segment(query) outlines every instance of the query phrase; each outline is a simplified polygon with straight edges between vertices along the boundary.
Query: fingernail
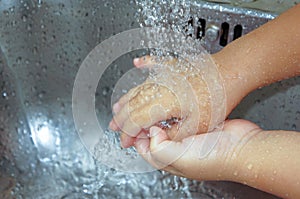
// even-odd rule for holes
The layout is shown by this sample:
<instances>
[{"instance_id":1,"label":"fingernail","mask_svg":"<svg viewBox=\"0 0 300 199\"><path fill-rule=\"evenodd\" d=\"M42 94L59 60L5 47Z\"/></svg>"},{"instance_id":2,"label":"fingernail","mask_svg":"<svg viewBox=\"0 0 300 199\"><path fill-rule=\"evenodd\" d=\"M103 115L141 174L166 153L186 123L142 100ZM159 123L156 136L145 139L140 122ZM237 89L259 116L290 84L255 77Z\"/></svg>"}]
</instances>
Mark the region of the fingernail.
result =
<instances>
[{"instance_id":1,"label":"fingernail","mask_svg":"<svg viewBox=\"0 0 300 199\"><path fill-rule=\"evenodd\" d=\"M115 103L113 106L113 111L114 113L118 113L119 112L121 107L120 107L119 103Z\"/></svg>"},{"instance_id":2,"label":"fingernail","mask_svg":"<svg viewBox=\"0 0 300 199\"><path fill-rule=\"evenodd\" d=\"M139 152L142 153L146 153L147 149L147 145L146 140L142 139L137 139L135 142L135 147L138 148Z\"/></svg>"},{"instance_id":3,"label":"fingernail","mask_svg":"<svg viewBox=\"0 0 300 199\"><path fill-rule=\"evenodd\" d=\"M132 61L136 64L139 62L140 58L136 58Z\"/></svg>"},{"instance_id":4,"label":"fingernail","mask_svg":"<svg viewBox=\"0 0 300 199\"><path fill-rule=\"evenodd\" d=\"M154 137L155 136L159 134L157 133L159 133L161 129L159 127L153 126L155 127L151 127L150 130L150 137Z\"/></svg>"},{"instance_id":5,"label":"fingernail","mask_svg":"<svg viewBox=\"0 0 300 199\"><path fill-rule=\"evenodd\" d=\"M146 133L141 133L136 137L139 139L144 138L142 139L149 138Z\"/></svg>"}]
</instances>

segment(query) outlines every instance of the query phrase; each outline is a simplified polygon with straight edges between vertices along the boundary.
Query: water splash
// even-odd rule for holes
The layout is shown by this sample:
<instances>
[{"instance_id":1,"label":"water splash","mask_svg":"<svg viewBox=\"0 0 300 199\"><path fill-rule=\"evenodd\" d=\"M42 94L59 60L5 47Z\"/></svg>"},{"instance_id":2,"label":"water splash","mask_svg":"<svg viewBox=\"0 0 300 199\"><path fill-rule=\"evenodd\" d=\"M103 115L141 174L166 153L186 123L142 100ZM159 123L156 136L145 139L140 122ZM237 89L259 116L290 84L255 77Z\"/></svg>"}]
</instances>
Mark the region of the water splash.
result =
<instances>
[{"instance_id":1,"label":"water splash","mask_svg":"<svg viewBox=\"0 0 300 199\"><path fill-rule=\"evenodd\" d=\"M171 28L176 29L181 25L182 25L189 20L190 12L190 0L171 0L173 1L165 0L156 0L150 1L136 0L135 2L139 7L138 11L136 15L139 23L141 27L153 27L157 26L162 27L167 27Z\"/></svg>"}]
</instances>

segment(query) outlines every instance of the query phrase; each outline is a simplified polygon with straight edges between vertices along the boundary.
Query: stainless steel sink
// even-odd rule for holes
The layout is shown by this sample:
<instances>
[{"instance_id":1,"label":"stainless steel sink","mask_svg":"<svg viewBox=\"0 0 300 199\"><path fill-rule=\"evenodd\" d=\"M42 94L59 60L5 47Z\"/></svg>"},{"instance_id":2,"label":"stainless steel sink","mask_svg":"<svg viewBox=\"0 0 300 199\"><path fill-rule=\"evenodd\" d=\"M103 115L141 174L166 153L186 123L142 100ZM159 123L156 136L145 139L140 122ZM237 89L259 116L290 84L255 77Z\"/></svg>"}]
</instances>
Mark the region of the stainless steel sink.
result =
<instances>
[{"instance_id":1,"label":"stainless steel sink","mask_svg":"<svg viewBox=\"0 0 300 199\"><path fill-rule=\"evenodd\" d=\"M90 155L81 142L75 128L72 113L72 90L77 71L84 58L100 42L114 34L140 26L135 20L136 4L125 1L93 0L88 1L38 0L17 0L10 1L0 0L0 198L154 198L184 198L188 197L201 198L276 198L276 197L243 185L227 182L198 182L172 176L166 173L158 171L142 174L133 174L117 171L98 162ZM300 131L300 109L299 105L300 97L300 78L294 78L270 86L254 92L248 96L234 112L230 117L242 117L253 121L267 129L288 129ZM213 4L206 4L199 2L193 8L195 16L200 8L206 12L199 12L198 17L207 20L207 24L213 24L220 28L223 22L245 25L243 34L273 18L276 15L260 13L253 15L246 10L221 6ZM96 105L100 123L103 127L107 126L111 116L110 98L113 87L119 78L132 66L131 58L138 55L142 52L135 52L118 59L112 66L105 71L106 75L100 81L96 97ZM215 41L208 40L205 44L209 51L214 52L223 47L214 43L222 36L218 35ZM218 12L220 17L224 13L228 16L224 22L221 17L215 18L210 16L210 12ZM238 21L237 15L242 15L250 20ZM251 20L252 26L246 26Z\"/></svg>"}]
</instances>

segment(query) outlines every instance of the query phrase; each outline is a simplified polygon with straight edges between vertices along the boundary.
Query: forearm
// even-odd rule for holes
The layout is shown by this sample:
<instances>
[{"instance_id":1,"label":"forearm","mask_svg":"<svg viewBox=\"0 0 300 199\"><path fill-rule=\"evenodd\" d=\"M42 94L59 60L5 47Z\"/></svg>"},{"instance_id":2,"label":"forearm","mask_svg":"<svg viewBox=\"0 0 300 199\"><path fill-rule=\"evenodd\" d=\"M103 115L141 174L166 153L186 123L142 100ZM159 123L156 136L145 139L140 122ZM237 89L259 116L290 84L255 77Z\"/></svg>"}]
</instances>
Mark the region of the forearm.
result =
<instances>
[{"instance_id":1,"label":"forearm","mask_svg":"<svg viewBox=\"0 0 300 199\"><path fill-rule=\"evenodd\" d=\"M252 91L258 88L283 79L295 76L300 75L300 4L273 20L230 44L218 53L213 55L214 59L219 66L222 74L224 78L227 95L229 112L239 103L242 98ZM232 94L232 91L236 91L236 95Z\"/></svg>"},{"instance_id":2,"label":"forearm","mask_svg":"<svg viewBox=\"0 0 300 199\"><path fill-rule=\"evenodd\" d=\"M246 184L248 185L285 198L300 198L300 133L289 131L263 131L255 134L250 140L238 153L238 155L235 160L235 166L233 166L235 170L231 180Z\"/></svg>"}]
</instances>

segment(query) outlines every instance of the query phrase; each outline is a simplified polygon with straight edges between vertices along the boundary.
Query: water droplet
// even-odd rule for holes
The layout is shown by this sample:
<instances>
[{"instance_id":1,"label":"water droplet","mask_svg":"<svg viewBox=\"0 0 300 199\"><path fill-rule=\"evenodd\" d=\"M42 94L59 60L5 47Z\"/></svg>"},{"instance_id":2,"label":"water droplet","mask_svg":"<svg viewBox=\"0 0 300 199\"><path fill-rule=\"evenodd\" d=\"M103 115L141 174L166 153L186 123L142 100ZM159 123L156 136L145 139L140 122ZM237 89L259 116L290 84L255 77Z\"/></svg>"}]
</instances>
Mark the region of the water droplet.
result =
<instances>
[{"instance_id":1,"label":"water droplet","mask_svg":"<svg viewBox=\"0 0 300 199\"><path fill-rule=\"evenodd\" d=\"M9 15L9 11L8 10L4 10L3 13L5 15Z\"/></svg>"},{"instance_id":2,"label":"water droplet","mask_svg":"<svg viewBox=\"0 0 300 199\"><path fill-rule=\"evenodd\" d=\"M37 4L37 8L38 6L40 8L42 5L42 0L38 0Z\"/></svg>"},{"instance_id":3,"label":"water droplet","mask_svg":"<svg viewBox=\"0 0 300 199\"><path fill-rule=\"evenodd\" d=\"M22 59L22 57L18 57L16 60L16 63L19 64L21 63Z\"/></svg>"},{"instance_id":4,"label":"water droplet","mask_svg":"<svg viewBox=\"0 0 300 199\"><path fill-rule=\"evenodd\" d=\"M27 20L27 15L24 15L21 17L23 22L26 22Z\"/></svg>"},{"instance_id":5,"label":"water droplet","mask_svg":"<svg viewBox=\"0 0 300 199\"><path fill-rule=\"evenodd\" d=\"M3 91L5 92L2 92L2 96L5 100L8 96L7 92Z\"/></svg>"},{"instance_id":6,"label":"water droplet","mask_svg":"<svg viewBox=\"0 0 300 199\"><path fill-rule=\"evenodd\" d=\"M269 150L266 150L267 155L269 152Z\"/></svg>"},{"instance_id":7,"label":"water droplet","mask_svg":"<svg viewBox=\"0 0 300 199\"><path fill-rule=\"evenodd\" d=\"M38 50L36 46L34 47L33 48L32 53L35 54L37 54Z\"/></svg>"},{"instance_id":8,"label":"water droplet","mask_svg":"<svg viewBox=\"0 0 300 199\"><path fill-rule=\"evenodd\" d=\"M32 24L28 24L27 27L27 29L28 31L32 29Z\"/></svg>"},{"instance_id":9,"label":"water droplet","mask_svg":"<svg viewBox=\"0 0 300 199\"><path fill-rule=\"evenodd\" d=\"M109 87L105 87L102 92L102 95L105 96L109 93L110 89Z\"/></svg>"},{"instance_id":10,"label":"water droplet","mask_svg":"<svg viewBox=\"0 0 300 199\"><path fill-rule=\"evenodd\" d=\"M41 91L38 95L38 96L40 99L43 98L46 93L45 91Z\"/></svg>"},{"instance_id":11,"label":"water droplet","mask_svg":"<svg viewBox=\"0 0 300 199\"><path fill-rule=\"evenodd\" d=\"M56 55L56 59L59 60L61 60L62 55L61 57L61 55L57 53Z\"/></svg>"},{"instance_id":12,"label":"water droplet","mask_svg":"<svg viewBox=\"0 0 300 199\"><path fill-rule=\"evenodd\" d=\"M43 67L42 65L42 70L44 73L47 72L47 66L45 64Z\"/></svg>"},{"instance_id":13,"label":"water droplet","mask_svg":"<svg viewBox=\"0 0 300 199\"><path fill-rule=\"evenodd\" d=\"M16 20L12 20L14 21L11 21L11 26L13 26L13 27L17 25L17 21Z\"/></svg>"},{"instance_id":14,"label":"water droplet","mask_svg":"<svg viewBox=\"0 0 300 199\"><path fill-rule=\"evenodd\" d=\"M253 165L252 164L248 164L247 167L250 171L253 167Z\"/></svg>"},{"instance_id":15,"label":"water droplet","mask_svg":"<svg viewBox=\"0 0 300 199\"><path fill-rule=\"evenodd\" d=\"M29 105L29 101L26 100L24 103L24 104L27 108Z\"/></svg>"},{"instance_id":16,"label":"water droplet","mask_svg":"<svg viewBox=\"0 0 300 199\"><path fill-rule=\"evenodd\" d=\"M9 11L12 13L14 13L15 6L14 8L14 6L10 8L9 7Z\"/></svg>"},{"instance_id":17,"label":"water droplet","mask_svg":"<svg viewBox=\"0 0 300 199\"><path fill-rule=\"evenodd\" d=\"M297 111L296 114L296 118L299 119L300 119L300 111Z\"/></svg>"},{"instance_id":18,"label":"water droplet","mask_svg":"<svg viewBox=\"0 0 300 199\"><path fill-rule=\"evenodd\" d=\"M148 102L150 101L150 97L149 96L145 96L145 101Z\"/></svg>"}]
</instances>

